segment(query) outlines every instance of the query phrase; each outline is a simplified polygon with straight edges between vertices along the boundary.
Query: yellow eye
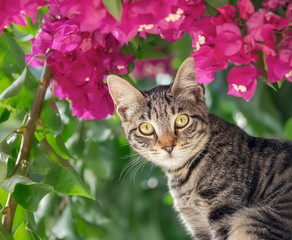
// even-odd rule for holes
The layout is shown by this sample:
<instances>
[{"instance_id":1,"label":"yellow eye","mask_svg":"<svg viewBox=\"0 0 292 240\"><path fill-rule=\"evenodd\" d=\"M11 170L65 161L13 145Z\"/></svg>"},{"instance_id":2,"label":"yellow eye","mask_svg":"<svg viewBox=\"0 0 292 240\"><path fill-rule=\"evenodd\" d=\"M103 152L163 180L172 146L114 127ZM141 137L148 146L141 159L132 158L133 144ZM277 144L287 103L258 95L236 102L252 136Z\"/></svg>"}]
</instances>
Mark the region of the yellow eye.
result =
<instances>
[{"instance_id":1,"label":"yellow eye","mask_svg":"<svg viewBox=\"0 0 292 240\"><path fill-rule=\"evenodd\" d=\"M140 130L142 134L146 135L150 135L154 133L154 128L151 124L147 123L142 123L139 127Z\"/></svg>"},{"instance_id":2,"label":"yellow eye","mask_svg":"<svg viewBox=\"0 0 292 240\"><path fill-rule=\"evenodd\" d=\"M175 126L179 128L182 128L186 126L189 120L188 116L186 115L180 115L180 116L176 118L175 122Z\"/></svg>"}]
</instances>

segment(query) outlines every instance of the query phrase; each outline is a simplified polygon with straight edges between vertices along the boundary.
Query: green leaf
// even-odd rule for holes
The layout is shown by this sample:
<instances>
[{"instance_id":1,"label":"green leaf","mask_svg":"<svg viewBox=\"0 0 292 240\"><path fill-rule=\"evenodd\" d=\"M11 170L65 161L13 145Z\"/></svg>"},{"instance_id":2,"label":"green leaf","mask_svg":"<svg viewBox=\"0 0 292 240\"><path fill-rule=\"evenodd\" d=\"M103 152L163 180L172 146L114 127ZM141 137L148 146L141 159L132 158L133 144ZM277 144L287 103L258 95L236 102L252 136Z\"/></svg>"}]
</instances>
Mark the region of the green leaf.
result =
<instances>
[{"instance_id":1,"label":"green leaf","mask_svg":"<svg viewBox=\"0 0 292 240\"><path fill-rule=\"evenodd\" d=\"M167 57L167 54L158 50L153 46L145 42L143 43L142 43L140 47L137 51L138 55L138 57L140 60L143 59L155 59L160 58Z\"/></svg>"},{"instance_id":2,"label":"green leaf","mask_svg":"<svg viewBox=\"0 0 292 240\"><path fill-rule=\"evenodd\" d=\"M5 206L8 195L7 191L6 193L0 186L0 204L3 206Z\"/></svg>"},{"instance_id":3,"label":"green leaf","mask_svg":"<svg viewBox=\"0 0 292 240\"><path fill-rule=\"evenodd\" d=\"M53 187L55 192L56 191L63 194L72 195L78 195L87 197L91 199L94 199L89 190L87 186L83 181L76 171L68 162L63 159L64 162L60 162L59 160L55 161L55 157L51 158L50 154L44 155L43 151L37 150L34 162L32 164L32 170L34 174L39 174L45 177L42 183L47 184ZM45 146L51 149L48 151L52 151L51 147Z\"/></svg>"},{"instance_id":4,"label":"green leaf","mask_svg":"<svg viewBox=\"0 0 292 240\"><path fill-rule=\"evenodd\" d=\"M62 158L67 159L67 160L72 158L72 157L68 151L65 145L62 135L59 135L47 134L46 137L49 144L51 145L58 155L60 155Z\"/></svg>"},{"instance_id":5,"label":"green leaf","mask_svg":"<svg viewBox=\"0 0 292 240\"><path fill-rule=\"evenodd\" d=\"M229 4L229 0L206 0L207 3L214 8L216 8L216 9L225 5L228 5Z\"/></svg>"},{"instance_id":6,"label":"green leaf","mask_svg":"<svg viewBox=\"0 0 292 240\"><path fill-rule=\"evenodd\" d=\"M39 148L43 150L47 155L49 159L53 162L58 164L63 167L66 167L71 168L72 166L62 157L58 154L57 154L55 150L48 142L46 138L43 138L39 143Z\"/></svg>"},{"instance_id":7,"label":"green leaf","mask_svg":"<svg viewBox=\"0 0 292 240\"><path fill-rule=\"evenodd\" d=\"M33 239L28 231L26 230L24 222L22 222L20 226L17 229L13 237L14 239L15 240L33 240Z\"/></svg>"},{"instance_id":8,"label":"green leaf","mask_svg":"<svg viewBox=\"0 0 292 240\"><path fill-rule=\"evenodd\" d=\"M288 140L292 140L292 116L285 124L285 129L284 138Z\"/></svg>"},{"instance_id":9,"label":"green leaf","mask_svg":"<svg viewBox=\"0 0 292 240\"><path fill-rule=\"evenodd\" d=\"M0 107L0 123L2 123L8 120L11 112L6 109L7 108Z\"/></svg>"},{"instance_id":10,"label":"green leaf","mask_svg":"<svg viewBox=\"0 0 292 240\"><path fill-rule=\"evenodd\" d=\"M45 176L44 183L48 184L54 187L55 191L56 191L63 194L72 195L77 195L84 196L91 199L95 199L94 198L91 194L87 186L83 181L76 171L72 168L68 168L58 167L53 171L49 173Z\"/></svg>"},{"instance_id":11,"label":"green leaf","mask_svg":"<svg viewBox=\"0 0 292 240\"><path fill-rule=\"evenodd\" d=\"M117 21L120 21L122 7L122 3L121 0L103 0L103 3L106 8L114 18L116 18Z\"/></svg>"},{"instance_id":12,"label":"green leaf","mask_svg":"<svg viewBox=\"0 0 292 240\"><path fill-rule=\"evenodd\" d=\"M43 105L41 114L41 118L44 123L46 132L57 134L60 134L63 128L63 125L60 117L58 113L50 106L50 102L49 101L45 101Z\"/></svg>"},{"instance_id":13,"label":"green leaf","mask_svg":"<svg viewBox=\"0 0 292 240\"><path fill-rule=\"evenodd\" d=\"M26 22L27 22L26 26L25 26L14 24L13 25L14 30L17 30L15 31L14 31L18 37L18 38L29 35L35 36L37 32L37 30L34 26L33 22L32 22L31 18L25 15L23 16L26 18Z\"/></svg>"},{"instance_id":14,"label":"green leaf","mask_svg":"<svg viewBox=\"0 0 292 240\"><path fill-rule=\"evenodd\" d=\"M55 164L50 161L47 156L40 148L36 148L34 161L33 159L33 162L32 160L31 169L33 173L34 174L44 176L48 174L49 172L54 170L55 168Z\"/></svg>"},{"instance_id":15,"label":"green leaf","mask_svg":"<svg viewBox=\"0 0 292 240\"><path fill-rule=\"evenodd\" d=\"M19 138L19 135L13 132L12 132L8 134L9 135L5 137L0 143L0 152L6 153L6 154L10 155L12 150L16 144Z\"/></svg>"},{"instance_id":16,"label":"green leaf","mask_svg":"<svg viewBox=\"0 0 292 240\"><path fill-rule=\"evenodd\" d=\"M7 162L9 158L9 155L2 152L0 152L0 184L2 184L5 180L7 173Z\"/></svg>"},{"instance_id":17,"label":"green leaf","mask_svg":"<svg viewBox=\"0 0 292 240\"><path fill-rule=\"evenodd\" d=\"M17 184L21 183L24 184L30 184L35 183L29 179L29 178L22 175L16 174L6 180L5 182L0 185L2 189L6 191L7 192L11 193L13 192L16 185Z\"/></svg>"},{"instance_id":18,"label":"green leaf","mask_svg":"<svg viewBox=\"0 0 292 240\"><path fill-rule=\"evenodd\" d=\"M2 184L1 183L1 188L5 190L7 192L13 193L14 198L16 202L24 208L31 211L36 211L39 203L40 201L45 195L54 190L52 187L46 184L34 182L27 177L17 174L15 174L7 180Z\"/></svg>"},{"instance_id":19,"label":"green leaf","mask_svg":"<svg viewBox=\"0 0 292 240\"><path fill-rule=\"evenodd\" d=\"M27 231L30 232L31 236L32 236L33 240L42 240L42 238L38 235L40 234L36 233L35 229L37 229L37 226L36 221L35 221L33 212L27 211L26 214L26 226L25 226ZM39 211L39 208L38 209Z\"/></svg>"},{"instance_id":20,"label":"green leaf","mask_svg":"<svg viewBox=\"0 0 292 240\"><path fill-rule=\"evenodd\" d=\"M7 98L13 97L14 96L18 94L22 89L24 85L25 80L27 71L27 68L24 68L23 72L21 74L7 89L2 92L0 96L0 100Z\"/></svg>"},{"instance_id":21,"label":"green leaf","mask_svg":"<svg viewBox=\"0 0 292 240\"><path fill-rule=\"evenodd\" d=\"M13 195L16 202L24 208L30 211L36 211L38 207L39 203L44 196L53 191L53 189L51 186L41 183L30 183L28 184L17 184L14 189Z\"/></svg>"},{"instance_id":22,"label":"green leaf","mask_svg":"<svg viewBox=\"0 0 292 240\"><path fill-rule=\"evenodd\" d=\"M0 222L0 239L3 240L14 240L13 238L9 233Z\"/></svg>"},{"instance_id":23,"label":"green leaf","mask_svg":"<svg viewBox=\"0 0 292 240\"><path fill-rule=\"evenodd\" d=\"M24 68L26 64L25 63L25 56L23 51L20 47L19 45L14 38L4 31L0 37L0 70L2 70L7 73L20 73Z\"/></svg>"}]
</instances>

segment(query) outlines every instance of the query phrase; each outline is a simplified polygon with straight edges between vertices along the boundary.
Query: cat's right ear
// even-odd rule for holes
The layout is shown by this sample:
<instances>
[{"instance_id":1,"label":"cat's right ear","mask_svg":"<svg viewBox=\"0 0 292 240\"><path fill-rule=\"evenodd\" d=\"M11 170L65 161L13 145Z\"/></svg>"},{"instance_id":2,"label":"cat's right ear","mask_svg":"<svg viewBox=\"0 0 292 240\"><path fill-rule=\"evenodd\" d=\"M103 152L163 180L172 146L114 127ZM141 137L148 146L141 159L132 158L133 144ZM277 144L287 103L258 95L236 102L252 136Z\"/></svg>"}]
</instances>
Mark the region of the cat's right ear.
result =
<instances>
[{"instance_id":1,"label":"cat's right ear","mask_svg":"<svg viewBox=\"0 0 292 240\"><path fill-rule=\"evenodd\" d=\"M144 100L144 97L141 92L134 87L127 81L120 77L115 75L109 75L107 78L107 82L109 89L110 94L114 102L116 111L122 119L123 120L127 118L127 113L129 114L132 109L133 111L133 106L135 103L139 103Z\"/></svg>"},{"instance_id":2,"label":"cat's right ear","mask_svg":"<svg viewBox=\"0 0 292 240\"><path fill-rule=\"evenodd\" d=\"M195 64L194 61L193 57L189 57L183 62L179 68L175 79L171 89L174 94L174 95L178 95L186 97L194 97L199 101L204 101L204 96L205 90L203 84L198 83L196 80L197 73L194 69Z\"/></svg>"}]
</instances>

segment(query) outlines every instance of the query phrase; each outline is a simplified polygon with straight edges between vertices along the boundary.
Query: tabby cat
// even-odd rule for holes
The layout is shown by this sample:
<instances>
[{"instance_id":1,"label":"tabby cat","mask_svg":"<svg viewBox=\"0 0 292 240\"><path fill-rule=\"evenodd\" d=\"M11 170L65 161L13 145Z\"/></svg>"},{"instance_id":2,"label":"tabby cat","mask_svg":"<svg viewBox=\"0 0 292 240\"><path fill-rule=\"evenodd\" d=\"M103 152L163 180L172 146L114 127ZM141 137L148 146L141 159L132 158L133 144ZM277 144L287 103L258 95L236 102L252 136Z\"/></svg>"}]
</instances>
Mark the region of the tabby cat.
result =
<instances>
[{"instance_id":1,"label":"tabby cat","mask_svg":"<svg viewBox=\"0 0 292 240\"><path fill-rule=\"evenodd\" d=\"M292 240L292 141L273 140L251 137L239 128L213 115L208 114L204 100L204 86L196 82L196 73L193 69L194 63L192 58L187 58L179 69L174 82L169 86L159 86L147 91L139 91L122 78L112 75L107 78L109 89L130 145L145 158L163 169L168 179L169 190L174 200L174 206L187 230L195 240Z\"/></svg>"}]
</instances>

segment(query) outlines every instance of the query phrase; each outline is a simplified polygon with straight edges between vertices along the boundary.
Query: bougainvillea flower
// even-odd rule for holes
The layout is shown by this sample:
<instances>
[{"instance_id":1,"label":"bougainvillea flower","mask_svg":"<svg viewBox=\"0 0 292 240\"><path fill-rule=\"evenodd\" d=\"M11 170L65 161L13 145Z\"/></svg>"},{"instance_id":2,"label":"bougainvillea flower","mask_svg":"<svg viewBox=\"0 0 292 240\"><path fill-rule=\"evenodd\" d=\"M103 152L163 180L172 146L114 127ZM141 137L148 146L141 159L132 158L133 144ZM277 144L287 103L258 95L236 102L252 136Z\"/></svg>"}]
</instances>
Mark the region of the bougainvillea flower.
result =
<instances>
[{"instance_id":1,"label":"bougainvillea flower","mask_svg":"<svg viewBox=\"0 0 292 240\"><path fill-rule=\"evenodd\" d=\"M229 95L233 95L238 97L242 97L247 101L249 101L253 96L255 92L257 84L257 79L262 73L256 68L252 65L251 64L247 65L235 66L229 73L227 78L228 84L228 93Z\"/></svg>"},{"instance_id":2,"label":"bougainvillea flower","mask_svg":"<svg viewBox=\"0 0 292 240\"><path fill-rule=\"evenodd\" d=\"M77 25L71 24L73 25L66 24L62 24L56 29L56 33L53 36L53 41L51 47L53 49L65 52L69 52L72 51L78 47L81 41L81 36L79 33L79 28Z\"/></svg>"},{"instance_id":3,"label":"bougainvillea flower","mask_svg":"<svg viewBox=\"0 0 292 240\"><path fill-rule=\"evenodd\" d=\"M205 16L193 22L193 23L190 28L189 33L192 39L192 46L197 52L201 46L207 43L213 43L216 36L216 27L212 22L212 17L206 16Z\"/></svg>"},{"instance_id":4,"label":"bougainvillea flower","mask_svg":"<svg viewBox=\"0 0 292 240\"><path fill-rule=\"evenodd\" d=\"M267 68L268 76L268 81L272 83L282 80L286 78L290 81L292 82L292 63L290 66L289 63L283 61L278 58L279 57L269 55L266 59Z\"/></svg>"},{"instance_id":5,"label":"bougainvillea flower","mask_svg":"<svg viewBox=\"0 0 292 240\"><path fill-rule=\"evenodd\" d=\"M252 62L256 62L259 56L256 50L258 50L257 46L253 37L249 34L245 36L243 40L243 44L240 50L237 54L234 55L229 57L229 61L238 64L247 64Z\"/></svg>"},{"instance_id":6,"label":"bougainvillea flower","mask_svg":"<svg viewBox=\"0 0 292 240\"><path fill-rule=\"evenodd\" d=\"M176 1L172 1L173 3L172 5L170 1L164 1L162 14L156 10L155 9L156 15L155 20L159 15L160 19L157 22L151 21L139 26L140 36L145 37L145 33L159 34L163 38L170 42L179 40L184 34L184 33L188 31L195 19L201 16L206 10L206 8L202 0L182 1L183 0Z\"/></svg>"},{"instance_id":7,"label":"bougainvillea flower","mask_svg":"<svg viewBox=\"0 0 292 240\"><path fill-rule=\"evenodd\" d=\"M226 69L228 65L227 63L227 59L224 55L219 49L203 45L198 51L194 51L192 54L193 57L195 62L195 66L194 68L197 72L197 81L201 83L209 83L214 80L214 73L218 70L222 69Z\"/></svg>"},{"instance_id":8,"label":"bougainvillea flower","mask_svg":"<svg viewBox=\"0 0 292 240\"><path fill-rule=\"evenodd\" d=\"M285 14L287 21L291 23L292 21L292 3L289 3L287 7L286 14Z\"/></svg>"},{"instance_id":9,"label":"bougainvillea flower","mask_svg":"<svg viewBox=\"0 0 292 240\"><path fill-rule=\"evenodd\" d=\"M215 42L218 47L225 56L230 56L236 54L241 48L243 44L243 39L241 35L241 32L239 28L236 24L232 23L225 23L221 25L216 26L216 31L217 35L215 41Z\"/></svg>"},{"instance_id":10,"label":"bougainvillea flower","mask_svg":"<svg viewBox=\"0 0 292 240\"><path fill-rule=\"evenodd\" d=\"M122 7L121 18L120 22L112 32L116 39L122 43L126 43L132 38L139 32L142 36L146 36L146 32L152 32L157 34L157 26L154 30L154 24L156 25L159 20L167 17L171 10L171 5L170 5L172 1L166 2L159 0L160 1L154 0L142 0L140 1L128 1L123 3Z\"/></svg>"},{"instance_id":11,"label":"bougainvillea flower","mask_svg":"<svg viewBox=\"0 0 292 240\"><path fill-rule=\"evenodd\" d=\"M174 71L172 67L171 68L171 63L172 59L170 58L164 58L160 59L149 59L151 60L146 59L139 61L135 61L135 67L133 72L131 73L138 79L148 79L155 80L156 76L160 74L166 74L173 75Z\"/></svg>"},{"instance_id":12,"label":"bougainvillea flower","mask_svg":"<svg viewBox=\"0 0 292 240\"><path fill-rule=\"evenodd\" d=\"M289 0L266 0L261 4L264 6L268 8L272 8L270 9L274 10L282 6L285 6L287 2L288 4Z\"/></svg>"},{"instance_id":13,"label":"bougainvillea flower","mask_svg":"<svg viewBox=\"0 0 292 240\"><path fill-rule=\"evenodd\" d=\"M1 1L0 14L0 35L5 27L8 26L11 22L20 25L26 25L26 20L24 16L24 14L30 17L33 22L35 22L37 15L37 10L39 6L42 6L46 4L46 2L41 0L13 0L5 1L7 0L3 0Z\"/></svg>"},{"instance_id":14,"label":"bougainvillea flower","mask_svg":"<svg viewBox=\"0 0 292 240\"><path fill-rule=\"evenodd\" d=\"M48 49L50 49L52 41L52 36L46 32L44 31L43 31L39 34L38 34L35 38L31 40L32 48L31 50L32 54L27 54L26 57L26 61L27 63L30 62L31 58L38 54L42 53L45 54ZM43 58L35 58L31 61L30 66L34 67L39 66L43 66L44 61Z\"/></svg>"},{"instance_id":15,"label":"bougainvillea flower","mask_svg":"<svg viewBox=\"0 0 292 240\"><path fill-rule=\"evenodd\" d=\"M287 26L288 26L289 22L286 18L282 18L274 13L270 12L265 9L259 9L258 11L253 14L252 15L247 21L246 23L248 31L248 33L252 35L256 41L262 41L266 40L262 33L264 32L262 31L271 31L274 29L279 30Z\"/></svg>"},{"instance_id":16,"label":"bougainvillea flower","mask_svg":"<svg viewBox=\"0 0 292 240\"><path fill-rule=\"evenodd\" d=\"M262 35L262 29L263 29L265 25L264 21L264 17L267 12L265 9L259 9L258 11L253 14L252 15L247 21L246 23L249 35L250 33L256 41L264 41L264 39Z\"/></svg>"},{"instance_id":17,"label":"bougainvillea flower","mask_svg":"<svg viewBox=\"0 0 292 240\"><path fill-rule=\"evenodd\" d=\"M221 24L230 22L232 23L234 22L234 18L236 14L236 8L232 5L226 5L219 8L217 8L218 14L217 16L213 18L213 23L216 25L221 25Z\"/></svg>"},{"instance_id":18,"label":"bougainvillea flower","mask_svg":"<svg viewBox=\"0 0 292 240\"><path fill-rule=\"evenodd\" d=\"M240 17L244 19L248 19L250 15L254 13L254 8L253 3L249 0L239 0L238 4L237 5L239 10L240 16Z\"/></svg>"}]
</instances>

